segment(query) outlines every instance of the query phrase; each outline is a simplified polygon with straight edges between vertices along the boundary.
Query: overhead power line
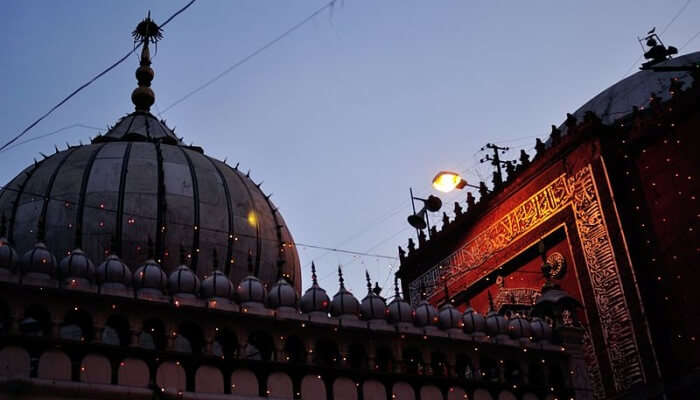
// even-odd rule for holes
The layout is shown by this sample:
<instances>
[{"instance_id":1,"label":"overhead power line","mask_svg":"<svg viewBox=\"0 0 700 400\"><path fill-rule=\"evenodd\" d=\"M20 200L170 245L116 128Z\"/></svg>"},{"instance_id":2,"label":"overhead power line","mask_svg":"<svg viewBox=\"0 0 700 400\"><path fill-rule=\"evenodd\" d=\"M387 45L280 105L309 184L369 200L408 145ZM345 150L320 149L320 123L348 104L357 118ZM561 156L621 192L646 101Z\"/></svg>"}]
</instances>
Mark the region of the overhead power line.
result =
<instances>
[{"instance_id":1,"label":"overhead power line","mask_svg":"<svg viewBox=\"0 0 700 400\"><path fill-rule=\"evenodd\" d=\"M186 94L160 111L158 116L161 116L177 105L188 99L192 96L206 88L234 70L252 59L303 26L309 22L322 12L334 6L337 0L332 0L327 3L299 22L259 48L233 64L220 73Z\"/></svg>"},{"instance_id":2,"label":"overhead power line","mask_svg":"<svg viewBox=\"0 0 700 400\"><path fill-rule=\"evenodd\" d=\"M131 50L107 68L73 91L66 97L33 122L17 135L0 147L0 153L7 148L27 133L34 127L77 94L97 80L115 68L119 65L140 48L141 44L139 43ZM161 28L165 26L177 16L193 4L197 0L192 0L167 19L164 23L160 25Z\"/></svg>"}]
</instances>

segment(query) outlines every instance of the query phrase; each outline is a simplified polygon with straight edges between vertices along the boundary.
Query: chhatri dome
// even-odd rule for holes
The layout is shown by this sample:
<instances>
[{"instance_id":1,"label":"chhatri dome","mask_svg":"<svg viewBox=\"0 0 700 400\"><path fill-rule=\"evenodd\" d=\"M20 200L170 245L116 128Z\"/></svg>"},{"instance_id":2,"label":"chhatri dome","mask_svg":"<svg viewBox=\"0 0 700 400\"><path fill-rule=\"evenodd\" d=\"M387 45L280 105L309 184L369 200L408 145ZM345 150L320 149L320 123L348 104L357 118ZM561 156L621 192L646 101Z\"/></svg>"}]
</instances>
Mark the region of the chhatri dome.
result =
<instances>
[{"instance_id":1,"label":"chhatri dome","mask_svg":"<svg viewBox=\"0 0 700 400\"><path fill-rule=\"evenodd\" d=\"M142 44L140 65L136 72L138 84L131 97L136 110L123 117L105 133L94 138L90 144L69 147L29 166L0 191L0 214L5 220L5 237L21 256L41 242L60 260L80 249L96 266L114 253L133 271L151 258L169 275L179 267L179 247L185 247L188 267L202 279L212 274L213 252L226 257L220 270L236 283L247 275L247 252L252 254L254 275L271 286L276 280L280 266L299 294L301 286L300 264L291 234L276 207L247 173L207 155L202 148L188 145L149 110L156 100L150 84L154 76L148 46L161 38L160 28L147 17L134 32L134 39Z\"/></svg>"}]
</instances>

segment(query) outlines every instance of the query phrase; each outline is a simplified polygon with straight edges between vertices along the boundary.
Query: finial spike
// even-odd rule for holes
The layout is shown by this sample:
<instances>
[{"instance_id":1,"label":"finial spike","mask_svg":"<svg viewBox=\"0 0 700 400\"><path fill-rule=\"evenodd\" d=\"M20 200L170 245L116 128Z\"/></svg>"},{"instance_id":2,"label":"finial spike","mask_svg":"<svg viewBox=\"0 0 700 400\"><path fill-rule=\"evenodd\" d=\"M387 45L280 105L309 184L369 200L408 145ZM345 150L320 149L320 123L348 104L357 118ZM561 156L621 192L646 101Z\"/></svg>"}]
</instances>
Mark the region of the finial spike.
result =
<instances>
[{"instance_id":1,"label":"finial spike","mask_svg":"<svg viewBox=\"0 0 700 400\"><path fill-rule=\"evenodd\" d=\"M186 250L183 244L180 244L179 248L180 258L180 264L182 265L186 265Z\"/></svg>"},{"instance_id":2,"label":"finial spike","mask_svg":"<svg viewBox=\"0 0 700 400\"><path fill-rule=\"evenodd\" d=\"M395 298L400 298L399 287L398 280L398 276L395 275L394 278L395 294Z\"/></svg>"},{"instance_id":3,"label":"finial spike","mask_svg":"<svg viewBox=\"0 0 700 400\"><path fill-rule=\"evenodd\" d=\"M338 269L339 283L340 289L345 289L344 284L344 280L342 270L342 266L340 265L338 265Z\"/></svg>"},{"instance_id":4,"label":"finial spike","mask_svg":"<svg viewBox=\"0 0 700 400\"><path fill-rule=\"evenodd\" d=\"M316 271L315 264L312 260L311 268L312 274L312 284L314 285L318 285Z\"/></svg>"},{"instance_id":5,"label":"finial spike","mask_svg":"<svg viewBox=\"0 0 700 400\"><path fill-rule=\"evenodd\" d=\"M149 112L151 107L155 101L155 95L150 86L154 76L154 70L150 67L151 61L149 43L156 44L163 37L161 28L150 18L150 11L148 16L136 26L136 29L131 33L135 43L140 42L142 47L140 59L140 65L136 71L136 77L138 81L138 87L132 93L132 102L134 103L136 111Z\"/></svg>"},{"instance_id":6,"label":"finial spike","mask_svg":"<svg viewBox=\"0 0 700 400\"><path fill-rule=\"evenodd\" d=\"M368 270L366 270L365 273L366 273L366 277L368 292L370 293L372 292L372 288L370 276Z\"/></svg>"},{"instance_id":7,"label":"finial spike","mask_svg":"<svg viewBox=\"0 0 700 400\"><path fill-rule=\"evenodd\" d=\"M213 270L216 271L217 271L219 267L218 252L216 248L215 249L214 247L212 256L213 258Z\"/></svg>"},{"instance_id":8,"label":"finial spike","mask_svg":"<svg viewBox=\"0 0 700 400\"><path fill-rule=\"evenodd\" d=\"M248 271L251 276L254 272L253 259L252 255L252 251L250 248L248 251L248 259L247 257L248 265Z\"/></svg>"}]
</instances>

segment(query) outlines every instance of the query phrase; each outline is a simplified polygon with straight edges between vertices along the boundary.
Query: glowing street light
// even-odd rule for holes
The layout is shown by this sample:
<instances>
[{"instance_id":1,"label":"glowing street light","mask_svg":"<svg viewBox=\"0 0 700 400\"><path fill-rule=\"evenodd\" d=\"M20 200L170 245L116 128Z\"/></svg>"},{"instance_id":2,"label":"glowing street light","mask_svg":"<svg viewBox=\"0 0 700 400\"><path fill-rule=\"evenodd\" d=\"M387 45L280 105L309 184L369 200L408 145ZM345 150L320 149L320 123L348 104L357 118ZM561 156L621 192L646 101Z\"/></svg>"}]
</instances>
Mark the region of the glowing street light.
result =
<instances>
[{"instance_id":1,"label":"glowing street light","mask_svg":"<svg viewBox=\"0 0 700 400\"><path fill-rule=\"evenodd\" d=\"M447 193L455 189L462 189L466 186L472 186L467 184L467 181L461 177L458 173L447 171L441 171L437 173L432 182L432 185L436 190Z\"/></svg>"}]
</instances>

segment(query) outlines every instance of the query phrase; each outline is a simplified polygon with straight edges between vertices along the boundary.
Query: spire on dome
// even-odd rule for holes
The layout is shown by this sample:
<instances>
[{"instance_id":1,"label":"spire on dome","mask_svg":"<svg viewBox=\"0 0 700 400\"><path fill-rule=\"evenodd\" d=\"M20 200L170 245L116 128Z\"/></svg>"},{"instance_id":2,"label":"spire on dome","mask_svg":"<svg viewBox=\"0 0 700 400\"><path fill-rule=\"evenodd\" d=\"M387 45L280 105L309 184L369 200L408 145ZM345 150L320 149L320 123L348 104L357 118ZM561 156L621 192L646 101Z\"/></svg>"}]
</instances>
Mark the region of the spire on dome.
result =
<instances>
[{"instance_id":1,"label":"spire on dome","mask_svg":"<svg viewBox=\"0 0 700 400\"><path fill-rule=\"evenodd\" d=\"M344 280L342 270L342 268L339 264L338 269L339 283L340 289L345 289L344 284Z\"/></svg>"},{"instance_id":2,"label":"spire on dome","mask_svg":"<svg viewBox=\"0 0 700 400\"><path fill-rule=\"evenodd\" d=\"M394 279L395 298L398 299L400 298L399 288L398 281L398 275L397 277L395 274Z\"/></svg>"},{"instance_id":3,"label":"spire on dome","mask_svg":"<svg viewBox=\"0 0 700 400\"><path fill-rule=\"evenodd\" d=\"M367 270L366 271L366 278L367 282L368 294L372 294L372 288L370 276Z\"/></svg>"},{"instance_id":4,"label":"spire on dome","mask_svg":"<svg viewBox=\"0 0 700 400\"><path fill-rule=\"evenodd\" d=\"M317 279L316 270L314 262L312 261L311 267L312 275L311 274L312 279L312 283L313 285L317 285L318 284Z\"/></svg>"},{"instance_id":5,"label":"spire on dome","mask_svg":"<svg viewBox=\"0 0 700 400\"><path fill-rule=\"evenodd\" d=\"M218 253L216 247L215 249L214 247L212 256L213 262L213 266L212 266L214 271L218 271L219 263L218 257Z\"/></svg>"},{"instance_id":6,"label":"spire on dome","mask_svg":"<svg viewBox=\"0 0 700 400\"><path fill-rule=\"evenodd\" d=\"M134 43L141 42L142 49L140 60L140 65L136 71L136 77L138 81L138 87L132 93L131 97L137 111L148 112L155 101L155 95L153 91L150 87L154 76L154 70L150 67L151 63L149 43L155 44L163 37L161 28L150 18L150 10L148 16L138 24L136 28L132 33L134 39Z\"/></svg>"}]
</instances>

